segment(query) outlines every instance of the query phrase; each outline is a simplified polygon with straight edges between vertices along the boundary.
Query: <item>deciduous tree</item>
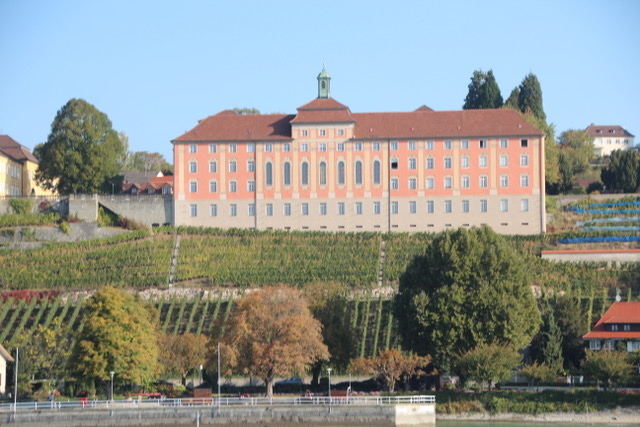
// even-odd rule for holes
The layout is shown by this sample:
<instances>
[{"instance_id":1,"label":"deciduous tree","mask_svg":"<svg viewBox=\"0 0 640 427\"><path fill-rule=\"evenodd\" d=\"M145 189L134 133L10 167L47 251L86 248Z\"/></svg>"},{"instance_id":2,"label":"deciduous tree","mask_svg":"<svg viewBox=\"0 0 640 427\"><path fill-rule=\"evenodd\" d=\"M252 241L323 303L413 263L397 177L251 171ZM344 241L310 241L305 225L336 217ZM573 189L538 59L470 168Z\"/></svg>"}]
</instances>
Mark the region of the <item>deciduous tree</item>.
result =
<instances>
[{"instance_id":1,"label":"deciduous tree","mask_svg":"<svg viewBox=\"0 0 640 427\"><path fill-rule=\"evenodd\" d=\"M322 341L321 323L311 315L308 304L301 291L285 286L264 288L250 293L241 298L225 329L214 327L212 345L220 340L232 353L233 367L235 371L260 378L265 382L268 397L273 394L273 383L275 376L287 376L305 371L310 365L320 359L328 359L329 353L326 346Z\"/></svg>"},{"instance_id":2,"label":"deciduous tree","mask_svg":"<svg viewBox=\"0 0 640 427\"><path fill-rule=\"evenodd\" d=\"M186 333L179 335L166 334L162 336L160 343L160 363L166 373L179 373L182 378L182 384L186 386L186 381L188 373L192 370L198 369L200 365L205 365L208 347L208 338L204 335L197 335L190 333Z\"/></svg>"},{"instance_id":3,"label":"deciduous tree","mask_svg":"<svg viewBox=\"0 0 640 427\"><path fill-rule=\"evenodd\" d=\"M112 124L107 115L99 111L96 107L81 99L71 99L58 112L53 122L47 142L37 148L37 155L40 161L36 176L37 181L44 187L62 194L79 193L94 193L106 190L111 179L120 173L119 166L126 153L125 145L112 128Z\"/></svg>"},{"instance_id":4,"label":"deciduous tree","mask_svg":"<svg viewBox=\"0 0 640 427\"><path fill-rule=\"evenodd\" d=\"M399 292L395 300L395 312L404 346L422 355L432 354L435 365L445 371L451 368L459 354L486 343L508 343L518 349L524 348L538 329L540 322L540 315L527 279L521 256L500 236L484 225L480 228L464 229L441 233L428 244L424 255L414 258L400 279Z\"/></svg>"},{"instance_id":5,"label":"deciduous tree","mask_svg":"<svg viewBox=\"0 0 640 427\"><path fill-rule=\"evenodd\" d=\"M582 370L585 376L596 381L603 383L606 388L619 384L625 381L632 375L634 366L629 361L629 356L626 352L618 351L608 350L595 351L587 350L585 359L582 365Z\"/></svg>"},{"instance_id":6,"label":"deciduous tree","mask_svg":"<svg viewBox=\"0 0 640 427\"><path fill-rule=\"evenodd\" d=\"M69 367L78 380L104 383L109 380L111 371L116 373L116 383L125 384L144 384L155 377L158 372L158 336L155 322L156 316L153 310L137 297L120 290L108 286L100 289L87 301L81 331L72 350Z\"/></svg>"},{"instance_id":7,"label":"deciduous tree","mask_svg":"<svg viewBox=\"0 0 640 427\"><path fill-rule=\"evenodd\" d=\"M386 391L393 392L397 381L415 375L425 375L429 373L426 370L431 361L430 356L419 356L415 354L408 354L395 349L385 351L381 351L377 357L354 359L351 363L351 371L357 374L366 375L374 375L384 386Z\"/></svg>"},{"instance_id":8,"label":"deciduous tree","mask_svg":"<svg viewBox=\"0 0 640 427\"><path fill-rule=\"evenodd\" d=\"M489 344L482 344L468 351L461 355L456 364L456 371L461 378L465 380L473 380L482 383L487 382L490 392L495 383L509 379L520 362L521 356L515 351L511 345Z\"/></svg>"},{"instance_id":9,"label":"deciduous tree","mask_svg":"<svg viewBox=\"0 0 640 427\"><path fill-rule=\"evenodd\" d=\"M527 377L530 381L532 383L536 386L543 382L552 382L556 379L557 375L554 369L545 364L540 364L537 362L532 363L534 364L527 365L522 368L521 373Z\"/></svg>"},{"instance_id":10,"label":"deciduous tree","mask_svg":"<svg viewBox=\"0 0 640 427\"><path fill-rule=\"evenodd\" d=\"M54 380L59 380L64 379L66 372L66 362L70 353L70 346L72 334L63 326L60 317L55 317L49 326L45 327L41 324L36 327L32 335L20 349L20 369L24 370L25 367L29 367L29 373L34 377L39 379Z\"/></svg>"}]
</instances>

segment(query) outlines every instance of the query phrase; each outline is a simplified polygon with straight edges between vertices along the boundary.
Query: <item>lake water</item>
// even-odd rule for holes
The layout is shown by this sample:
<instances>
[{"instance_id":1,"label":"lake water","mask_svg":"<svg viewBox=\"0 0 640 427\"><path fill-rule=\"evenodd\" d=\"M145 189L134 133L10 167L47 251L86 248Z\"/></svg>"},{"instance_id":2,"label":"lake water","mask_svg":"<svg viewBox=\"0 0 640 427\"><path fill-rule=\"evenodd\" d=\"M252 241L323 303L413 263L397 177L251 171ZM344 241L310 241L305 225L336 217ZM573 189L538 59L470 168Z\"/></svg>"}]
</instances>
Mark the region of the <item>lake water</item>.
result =
<instances>
[{"instance_id":1,"label":"lake water","mask_svg":"<svg viewBox=\"0 0 640 427\"><path fill-rule=\"evenodd\" d=\"M487 427L491 426L506 427L541 427L545 426L562 427L579 427L584 424L578 423L556 423L546 422L548 423L540 422L511 422L489 421L437 421L436 427ZM602 427L606 426L611 427L618 427L637 426L637 424L590 423L587 425L594 427Z\"/></svg>"}]
</instances>

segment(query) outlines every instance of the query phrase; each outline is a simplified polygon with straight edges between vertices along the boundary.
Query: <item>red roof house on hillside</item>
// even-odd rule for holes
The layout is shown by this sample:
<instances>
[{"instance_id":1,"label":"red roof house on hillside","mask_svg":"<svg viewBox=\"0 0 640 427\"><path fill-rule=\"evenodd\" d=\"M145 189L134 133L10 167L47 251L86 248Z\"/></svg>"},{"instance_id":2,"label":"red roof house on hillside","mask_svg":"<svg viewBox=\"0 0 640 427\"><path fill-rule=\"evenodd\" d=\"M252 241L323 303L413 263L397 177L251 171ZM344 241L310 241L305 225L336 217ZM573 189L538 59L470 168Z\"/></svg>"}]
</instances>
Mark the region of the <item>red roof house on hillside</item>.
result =
<instances>
[{"instance_id":1,"label":"red roof house on hillside","mask_svg":"<svg viewBox=\"0 0 640 427\"><path fill-rule=\"evenodd\" d=\"M614 302L601 319L600 318L591 331L582 337L589 342L589 348L592 350L615 350L618 342L625 343L627 351L630 352L640 349L640 302Z\"/></svg>"}]
</instances>

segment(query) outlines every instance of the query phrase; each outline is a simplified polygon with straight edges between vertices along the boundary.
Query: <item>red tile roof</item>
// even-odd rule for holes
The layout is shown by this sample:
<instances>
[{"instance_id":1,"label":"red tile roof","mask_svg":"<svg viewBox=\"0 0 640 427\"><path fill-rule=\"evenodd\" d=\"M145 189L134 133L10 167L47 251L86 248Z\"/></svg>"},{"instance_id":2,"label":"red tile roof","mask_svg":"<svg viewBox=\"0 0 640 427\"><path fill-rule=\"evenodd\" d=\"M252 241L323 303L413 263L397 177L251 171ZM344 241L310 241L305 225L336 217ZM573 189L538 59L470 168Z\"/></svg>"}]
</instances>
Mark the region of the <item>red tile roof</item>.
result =
<instances>
[{"instance_id":1,"label":"red tile roof","mask_svg":"<svg viewBox=\"0 0 640 427\"><path fill-rule=\"evenodd\" d=\"M332 99L322 99L318 98L298 108L298 115L240 115L228 110L224 111L200 121L196 127L175 139L174 142L209 141L291 140L291 123L330 123L355 122L354 137L358 139L400 139L423 138L479 138L495 136L542 136L543 134L525 121L517 111L509 109L467 110L461 111L432 111L426 106L412 112L380 113L351 113L348 107Z\"/></svg>"},{"instance_id":2,"label":"red tile roof","mask_svg":"<svg viewBox=\"0 0 640 427\"><path fill-rule=\"evenodd\" d=\"M609 331L606 327L611 324L627 324L640 325L640 302L614 302L602 317L596 324L591 331L583 336L583 339L640 339L640 331Z\"/></svg>"},{"instance_id":3,"label":"red tile roof","mask_svg":"<svg viewBox=\"0 0 640 427\"><path fill-rule=\"evenodd\" d=\"M614 137L635 137L633 135L619 125L607 126L598 126L593 124L588 126L586 130L589 135L595 138Z\"/></svg>"},{"instance_id":4,"label":"red tile roof","mask_svg":"<svg viewBox=\"0 0 640 427\"><path fill-rule=\"evenodd\" d=\"M0 135L0 153L1 153L14 160L19 162L30 161L34 163L39 163L38 161L28 148L23 146L17 142L7 135Z\"/></svg>"}]
</instances>

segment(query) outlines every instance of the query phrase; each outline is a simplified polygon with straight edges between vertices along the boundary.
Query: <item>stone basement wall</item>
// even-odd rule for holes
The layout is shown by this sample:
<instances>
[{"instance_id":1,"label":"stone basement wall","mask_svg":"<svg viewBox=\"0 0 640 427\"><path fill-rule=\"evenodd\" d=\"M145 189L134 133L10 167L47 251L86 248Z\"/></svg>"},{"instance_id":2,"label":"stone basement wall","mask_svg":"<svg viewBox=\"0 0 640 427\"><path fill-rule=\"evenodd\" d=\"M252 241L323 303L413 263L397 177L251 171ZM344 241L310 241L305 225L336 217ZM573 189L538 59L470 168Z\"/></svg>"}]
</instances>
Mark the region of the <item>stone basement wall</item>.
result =
<instances>
[{"instance_id":1,"label":"stone basement wall","mask_svg":"<svg viewBox=\"0 0 640 427\"><path fill-rule=\"evenodd\" d=\"M173 224L173 200L172 195L123 195L103 195L97 196L97 203L117 214L150 227L157 225Z\"/></svg>"}]
</instances>

